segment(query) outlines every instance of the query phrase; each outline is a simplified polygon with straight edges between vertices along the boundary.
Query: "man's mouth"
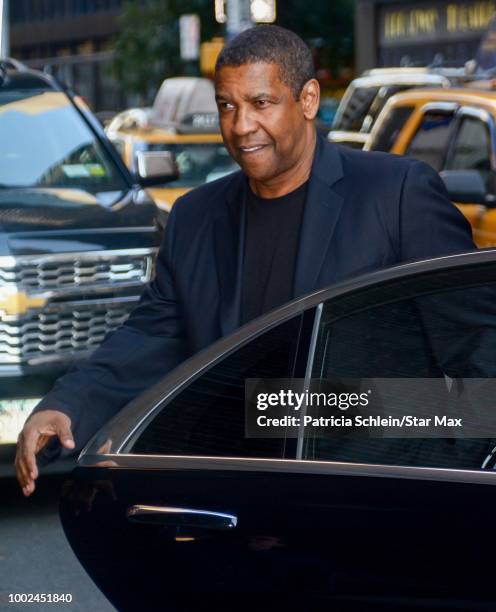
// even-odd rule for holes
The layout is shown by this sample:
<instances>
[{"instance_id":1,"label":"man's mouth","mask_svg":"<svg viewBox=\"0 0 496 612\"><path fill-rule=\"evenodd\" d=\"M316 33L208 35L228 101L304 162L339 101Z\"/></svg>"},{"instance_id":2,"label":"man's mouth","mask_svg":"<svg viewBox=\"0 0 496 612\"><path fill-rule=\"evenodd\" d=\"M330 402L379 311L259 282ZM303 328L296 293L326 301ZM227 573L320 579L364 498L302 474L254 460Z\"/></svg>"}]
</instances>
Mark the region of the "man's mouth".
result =
<instances>
[{"instance_id":1,"label":"man's mouth","mask_svg":"<svg viewBox=\"0 0 496 612\"><path fill-rule=\"evenodd\" d=\"M239 146L238 149L239 149L241 153L253 153L259 151L267 146L268 145L260 144L259 145L245 146Z\"/></svg>"}]
</instances>

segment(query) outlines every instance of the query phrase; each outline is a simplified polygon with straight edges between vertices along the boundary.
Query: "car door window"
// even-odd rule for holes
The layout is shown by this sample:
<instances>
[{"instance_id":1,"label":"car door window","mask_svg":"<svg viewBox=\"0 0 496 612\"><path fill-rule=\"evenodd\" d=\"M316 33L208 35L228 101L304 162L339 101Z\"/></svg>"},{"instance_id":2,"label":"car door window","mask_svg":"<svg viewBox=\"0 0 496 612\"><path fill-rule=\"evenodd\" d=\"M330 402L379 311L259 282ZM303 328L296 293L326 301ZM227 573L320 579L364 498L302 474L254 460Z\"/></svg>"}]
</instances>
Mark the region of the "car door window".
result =
<instances>
[{"instance_id":1,"label":"car door window","mask_svg":"<svg viewBox=\"0 0 496 612\"><path fill-rule=\"evenodd\" d=\"M370 149L378 151L389 152L394 145L401 130L411 115L415 107L411 106L401 106L391 109L381 126L376 136L375 136L373 145Z\"/></svg>"},{"instance_id":2,"label":"car door window","mask_svg":"<svg viewBox=\"0 0 496 612\"><path fill-rule=\"evenodd\" d=\"M494 265L478 278L474 272L448 272L417 280L405 281L363 292L340 301L332 300L324 304L314 356L312 376L312 391L351 390L359 394L372 392L377 401L375 407L379 416L387 418L398 413L419 417L433 414L472 417L474 412L487 410L486 414L492 424L493 408L487 404L495 391L492 383L496 369L496 289ZM393 465L479 469L495 444L496 424L489 425L474 437L451 437L452 430L444 428L435 433L436 437L420 434L415 438L409 436L408 428L397 430L395 434L389 428L343 426L337 422L324 430L305 429L302 458ZM353 418L357 414L370 414L359 407L333 411L339 416ZM317 408L319 414L329 416L329 410Z\"/></svg>"},{"instance_id":3,"label":"car door window","mask_svg":"<svg viewBox=\"0 0 496 612\"><path fill-rule=\"evenodd\" d=\"M333 126L333 130L354 131L360 131L364 120L371 105L380 88L378 87L356 87L353 91L347 102L346 106L337 114L335 122Z\"/></svg>"},{"instance_id":4,"label":"car door window","mask_svg":"<svg viewBox=\"0 0 496 612\"><path fill-rule=\"evenodd\" d=\"M413 157L429 164L437 171L443 169L445 159L452 131L454 112L436 111L432 110L425 113L417 130L405 152L407 156Z\"/></svg>"},{"instance_id":5,"label":"car door window","mask_svg":"<svg viewBox=\"0 0 496 612\"><path fill-rule=\"evenodd\" d=\"M446 165L446 169L451 170L477 170L481 175L487 188L489 186L491 171L491 144L489 130L487 124L478 118L469 116L465 116L461 120L459 129L455 138L452 150Z\"/></svg>"},{"instance_id":6,"label":"car door window","mask_svg":"<svg viewBox=\"0 0 496 612\"><path fill-rule=\"evenodd\" d=\"M158 413L137 437L129 452L136 454L181 455L282 458L285 452L285 439L251 439L245 437L245 378L292 378L295 374L295 360L300 338L302 316L300 315L264 333L226 357L199 376L170 400L164 402Z\"/></svg>"}]
</instances>

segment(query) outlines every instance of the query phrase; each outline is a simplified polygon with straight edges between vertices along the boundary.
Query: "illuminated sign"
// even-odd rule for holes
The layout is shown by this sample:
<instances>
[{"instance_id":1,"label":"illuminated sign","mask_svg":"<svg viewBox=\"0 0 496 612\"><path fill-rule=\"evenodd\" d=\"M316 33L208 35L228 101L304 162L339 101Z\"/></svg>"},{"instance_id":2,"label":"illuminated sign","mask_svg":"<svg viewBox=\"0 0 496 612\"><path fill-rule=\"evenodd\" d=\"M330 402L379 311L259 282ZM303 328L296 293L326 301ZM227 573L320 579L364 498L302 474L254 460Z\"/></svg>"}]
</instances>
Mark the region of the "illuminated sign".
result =
<instances>
[{"instance_id":1,"label":"illuminated sign","mask_svg":"<svg viewBox=\"0 0 496 612\"><path fill-rule=\"evenodd\" d=\"M410 43L432 41L438 42L468 38L472 38L483 33L496 12L496 0L481 0L472 2L465 1L455 2L433 2L420 6L416 4L386 5L382 7L379 18L380 26L380 44L384 46L401 43Z\"/></svg>"}]
</instances>

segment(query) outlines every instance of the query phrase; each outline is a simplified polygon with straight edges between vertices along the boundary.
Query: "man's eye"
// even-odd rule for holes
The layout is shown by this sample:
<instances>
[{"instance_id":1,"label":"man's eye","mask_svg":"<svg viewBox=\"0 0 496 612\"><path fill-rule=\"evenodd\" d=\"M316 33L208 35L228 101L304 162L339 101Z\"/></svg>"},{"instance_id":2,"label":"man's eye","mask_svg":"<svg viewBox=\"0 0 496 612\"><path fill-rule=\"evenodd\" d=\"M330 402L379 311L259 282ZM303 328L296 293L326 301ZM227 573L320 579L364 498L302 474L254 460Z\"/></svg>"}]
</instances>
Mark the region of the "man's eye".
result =
<instances>
[{"instance_id":1,"label":"man's eye","mask_svg":"<svg viewBox=\"0 0 496 612\"><path fill-rule=\"evenodd\" d=\"M232 110L234 107L234 105L230 103L226 102L219 102L218 105L220 110Z\"/></svg>"},{"instance_id":2,"label":"man's eye","mask_svg":"<svg viewBox=\"0 0 496 612\"><path fill-rule=\"evenodd\" d=\"M270 103L269 101L264 99L261 99L256 101L256 106L259 108L263 108L267 107Z\"/></svg>"}]
</instances>

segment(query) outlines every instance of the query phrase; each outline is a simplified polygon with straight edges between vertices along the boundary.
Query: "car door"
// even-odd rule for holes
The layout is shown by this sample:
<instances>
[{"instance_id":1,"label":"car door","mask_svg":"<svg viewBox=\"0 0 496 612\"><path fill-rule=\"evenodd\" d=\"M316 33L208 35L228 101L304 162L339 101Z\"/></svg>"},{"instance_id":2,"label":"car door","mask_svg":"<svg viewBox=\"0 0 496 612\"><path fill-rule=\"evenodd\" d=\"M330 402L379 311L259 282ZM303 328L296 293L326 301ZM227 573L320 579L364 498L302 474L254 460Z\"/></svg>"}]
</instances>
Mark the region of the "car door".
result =
<instances>
[{"instance_id":1,"label":"car door","mask_svg":"<svg viewBox=\"0 0 496 612\"><path fill-rule=\"evenodd\" d=\"M282 426L270 431L245 432L245 419L253 423L252 402L245 403L245 380L270 380L308 392L326 385L373 385L384 414L400 406L413 415L446 407L467 412L460 389L471 380L483 385L494 377L496 346L496 252L490 250L412 264L374 273L296 301L254 322L182 366L116 416L87 446L63 492L60 509L63 527L78 558L101 590L119 610L153 609L162 610L307 610L490 609L496 605L492 566L482 551L495 548L491 527L496 499L496 474L489 469L496 438L496 425L491 422L469 438L450 432L411 435L368 427L347 431L339 425L323 428ZM399 380L395 396L388 385Z\"/></svg>"},{"instance_id":2,"label":"car door","mask_svg":"<svg viewBox=\"0 0 496 612\"><path fill-rule=\"evenodd\" d=\"M458 206L472 224L474 239L479 247L487 247L496 245L496 211L493 206L496 196L495 163L494 152L496 148L495 128L493 116L484 109L469 107L461 107L457 114L457 123L456 132L447 154L444 170L475 170L480 174L488 195L486 205L480 204L459 204Z\"/></svg>"}]
</instances>

